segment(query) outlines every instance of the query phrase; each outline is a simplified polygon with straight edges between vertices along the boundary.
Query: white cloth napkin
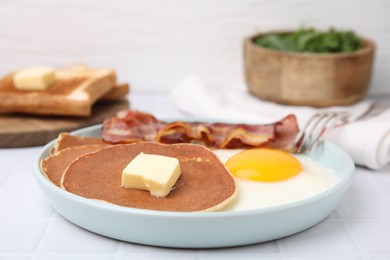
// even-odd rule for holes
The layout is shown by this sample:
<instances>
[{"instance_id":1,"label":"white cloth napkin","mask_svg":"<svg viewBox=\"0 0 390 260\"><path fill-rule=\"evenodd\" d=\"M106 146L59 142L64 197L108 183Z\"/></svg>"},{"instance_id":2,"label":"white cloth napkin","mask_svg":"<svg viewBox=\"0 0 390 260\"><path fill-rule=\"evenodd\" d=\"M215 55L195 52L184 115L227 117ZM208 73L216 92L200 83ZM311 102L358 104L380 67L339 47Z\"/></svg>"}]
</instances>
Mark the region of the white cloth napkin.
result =
<instances>
[{"instance_id":1,"label":"white cloth napkin","mask_svg":"<svg viewBox=\"0 0 390 260\"><path fill-rule=\"evenodd\" d=\"M364 120L353 122L355 118L357 118L364 114L372 106L372 101L366 100L350 106L333 107L324 109L316 109L311 107L297 106L288 106L260 100L249 94L244 86L236 87L222 86L212 82L207 82L196 77L188 77L180 82L171 94L171 98L175 105L182 111L193 117L224 121L240 121L248 123L269 123L281 119L288 114L295 114L301 129L313 114L321 110L328 110L347 111L352 114L351 120L352 122L333 130L326 136L328 140L338 145L350 154L355 163L376 170L381 168L390 162L390 110L388 110L378 116Z\"/></svg>"}]
</instances>

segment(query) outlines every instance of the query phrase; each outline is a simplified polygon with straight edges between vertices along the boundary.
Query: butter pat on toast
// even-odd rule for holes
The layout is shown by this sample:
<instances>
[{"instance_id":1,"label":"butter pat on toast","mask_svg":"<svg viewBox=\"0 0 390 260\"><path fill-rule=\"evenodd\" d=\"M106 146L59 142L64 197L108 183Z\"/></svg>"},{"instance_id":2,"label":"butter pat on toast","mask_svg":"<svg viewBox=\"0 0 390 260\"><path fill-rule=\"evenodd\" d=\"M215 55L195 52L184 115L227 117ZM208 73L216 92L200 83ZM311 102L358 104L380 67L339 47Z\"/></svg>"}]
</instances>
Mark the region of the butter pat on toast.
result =
<instances>
[{"instance_id":1,"label":"butter pat on toast","mask_svg":"<svg viewBox=\"0 0 390 260\"><path fill-rule=\"evenodd\" d=\"M47 89L55 80L55 72L53 68L47 67L35 67L26 69L16 72L13 76L13 81L14 85L17 89L32 90L40 90Z\"/></svg>"},{"instance_id":2,"label":"butter pat on toast","mask_svg":"<svg viewBox=\"0 0 390 260\"><path fill-rule=\"evenodd\" d=\"M91 115L92 105L97 101L114 89L116 82L116 75L114 70L110 69L95 69L83 67L69 67L63 68L55 69L55 79L53 83L45 89L39 90L17 89L13 83L14 73L9 74L0 80L0 111L11 112L17 112L33 114L52 115L81 116L87 116Z\"/></svg>"}]
</instances>

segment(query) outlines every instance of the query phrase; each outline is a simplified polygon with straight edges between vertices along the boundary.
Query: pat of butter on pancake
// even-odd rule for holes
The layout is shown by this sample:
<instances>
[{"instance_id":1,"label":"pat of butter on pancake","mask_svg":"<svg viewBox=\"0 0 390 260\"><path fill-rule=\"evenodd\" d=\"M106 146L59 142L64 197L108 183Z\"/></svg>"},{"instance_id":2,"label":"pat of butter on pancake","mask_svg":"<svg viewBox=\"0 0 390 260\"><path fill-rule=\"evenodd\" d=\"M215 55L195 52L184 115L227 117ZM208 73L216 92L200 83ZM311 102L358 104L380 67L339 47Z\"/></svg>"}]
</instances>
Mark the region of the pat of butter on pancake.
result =
<instances>
[{"instance_id":1,"label":"pat of butter on pancake","mask_svg":"<svg viewBox=\"0 0 390 260\"><path fill-rule=\"evenodd\" d=\"M55 80L55 74L54 69L47 67L34 67L21 70L14 74L13 81L15 88L23 90L44 90L48 88Z\"/></svg>"},{"instance_id":2,"label":"pat of butter on pancake","mask_svg":"<svg viewBox=\"0 0 390 260\"><path fill-rule=\"evenodd\" d=\"M122 173L122 187L143 190L148 190L153 196L160 197L166 197L169 193L181 174L180 164L178 159L161 155L147 154L141 152L141 153L134 158L124 169Z\"/></svg>"}]
</instances>

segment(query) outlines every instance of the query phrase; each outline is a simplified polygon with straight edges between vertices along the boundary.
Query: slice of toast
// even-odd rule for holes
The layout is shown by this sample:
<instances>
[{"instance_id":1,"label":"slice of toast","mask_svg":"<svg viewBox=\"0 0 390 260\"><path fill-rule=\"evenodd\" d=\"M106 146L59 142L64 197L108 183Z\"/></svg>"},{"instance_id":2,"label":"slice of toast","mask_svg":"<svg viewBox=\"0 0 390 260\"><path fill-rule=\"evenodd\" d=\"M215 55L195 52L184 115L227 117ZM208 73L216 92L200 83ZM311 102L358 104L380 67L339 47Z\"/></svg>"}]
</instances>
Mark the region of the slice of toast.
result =
<instances>
[{"instance_id":1,"label":"slice of toast","mask_svg":"<svg viewBox=\"0 0 390 260\"><path fill-rule=\"evenodd\" d=\"M122 83L115 83L114 87L107 93L98 100L108 101L112 101L119 100L125 98L130 91L130 87L128 83ZM89 70L89 68L86 64L82 63L77 63L66 67L66 69L71 70L81 71L82 70Z\"/></svg>"},{"instance_id":2,"label":"slice of toast","mask_svg":"<svg viewBox=\"0 0 390 260\"><path fill-rule=\"evenodd\" d=\"M13 83L13 72L0 80L0 111L11 112L17 112L33 114L56 115L81 116L89 116L91 113L91 108L94 103L108 93L114 88L116 81L116 75L114 70L110 69L93 69L85 67L79 67L76 66L72 67L61 68L55 70L56 80L47 90L20 90L16 89Z\"/></svg>"},{"instance_id":3,"label":"slice of toast","mask_svg":"<svg viewBox=\"0 0 390 260\"><path fill-rule=\"evenodd\" d=\"M107 93L98 100L108 101L112 101L119 100L125 98L130 91L130 87L128 83L122 83L115 83L114 87ZM74 70L78 71L83 70L89 70L89 68L86 64L82 63L76 63L65 68L69 70Z\"/></svg>"}]
</instances>

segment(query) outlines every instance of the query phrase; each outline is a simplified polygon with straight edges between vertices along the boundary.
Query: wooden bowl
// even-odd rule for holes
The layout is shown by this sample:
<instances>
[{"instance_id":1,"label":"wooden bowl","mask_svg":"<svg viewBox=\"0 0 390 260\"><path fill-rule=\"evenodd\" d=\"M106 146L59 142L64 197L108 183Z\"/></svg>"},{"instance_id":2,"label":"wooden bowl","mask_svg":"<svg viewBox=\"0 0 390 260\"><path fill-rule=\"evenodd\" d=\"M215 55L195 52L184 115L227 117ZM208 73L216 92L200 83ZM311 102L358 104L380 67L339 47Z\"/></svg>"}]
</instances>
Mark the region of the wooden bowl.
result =
<instances>
[{"instance_id":1,"label":"wooden bowl","mask_svg":"<svg viewBox=\"0 0 390 260\"><path fill-rule=\"evenodd\" d=\"M338 105L346 105L354 103L362 99L366 94L368 90L372 71L375 46L373 42L367 39L363 39L364 47L356 51L348 53L317 54L307 53L298 53L278 51L262 47L254 43L254 39L262 34L258 34L244 39L244 59L245 79L249 92L260 99L290 105L306 105L316 107L324 107Z\"/></svg>"}]
</instances>

